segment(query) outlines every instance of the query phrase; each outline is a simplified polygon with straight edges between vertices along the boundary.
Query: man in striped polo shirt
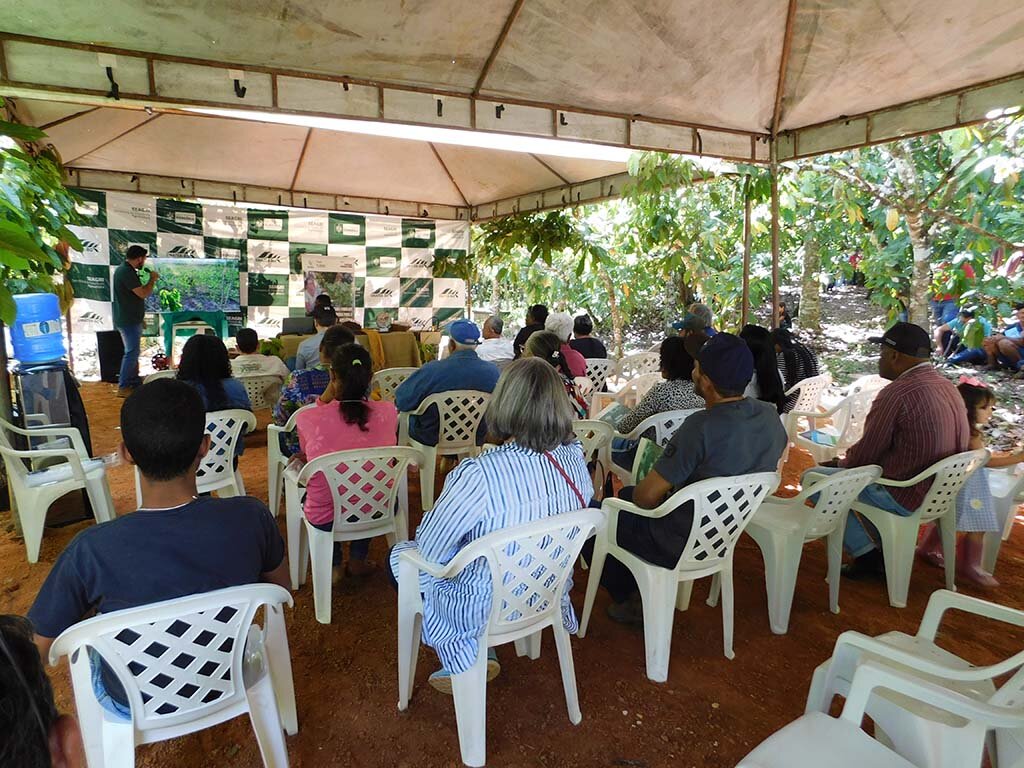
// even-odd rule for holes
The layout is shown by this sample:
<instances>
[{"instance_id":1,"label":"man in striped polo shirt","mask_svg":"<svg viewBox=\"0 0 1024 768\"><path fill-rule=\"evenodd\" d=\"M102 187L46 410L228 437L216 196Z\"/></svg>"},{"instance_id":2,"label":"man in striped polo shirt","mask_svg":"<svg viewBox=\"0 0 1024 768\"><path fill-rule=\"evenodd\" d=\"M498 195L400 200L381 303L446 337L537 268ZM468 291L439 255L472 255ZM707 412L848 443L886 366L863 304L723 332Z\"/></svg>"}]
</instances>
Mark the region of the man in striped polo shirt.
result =
<instances>
[{"instance_id":1,"label":"man in striped polo shirt","mask_svg":"<svg viewBox=\"0 0 1024 768\"><path fill-rule=\"evenodd\" d=\"M863 436L837 465L841 467L857 467L875 464L882 466L882 477L893 480L905 480L916 475L939 460L968 449L970 432L964 402L954 385L937 371L930 362L931 342L927 332L917 325L900 321L882 335L869 340L881 344L879 375L893 382L878 393L866 418ZM844 575L854 578L883 573L883 563L877 530L866 520L852 513L847 518L844 547L855 559L843 569ZM923 500L931 484L931 479L905 488L871 484L860 494L861 501L900 516L909 516Z\"/></svg>"}]
</instances>

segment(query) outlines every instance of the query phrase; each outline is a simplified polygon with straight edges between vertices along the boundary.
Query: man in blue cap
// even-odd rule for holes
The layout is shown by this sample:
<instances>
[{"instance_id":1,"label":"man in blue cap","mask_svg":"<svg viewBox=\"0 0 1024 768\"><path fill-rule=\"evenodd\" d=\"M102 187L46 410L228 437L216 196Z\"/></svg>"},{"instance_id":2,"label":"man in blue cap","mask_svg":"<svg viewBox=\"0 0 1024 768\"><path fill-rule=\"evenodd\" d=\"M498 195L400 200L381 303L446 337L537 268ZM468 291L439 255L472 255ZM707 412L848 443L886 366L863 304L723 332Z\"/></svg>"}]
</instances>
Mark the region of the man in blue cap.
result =
<instances>
[{"instance_id":1,"label":"man in blue cap","mask_svg":"<svg viewBox=\"0 0 1024 768\"><path fill-rule=\"evenodd\" d=\"M456 320L450 324L448 331L452 344L453 350L446 359L429 362L403 382L395 392L395 404L399 411L413 411L430 395L453 390L474 390L492 392L501 373L497 366L478 357L476 349L481 342L481 331L473 322L466 320ZM436 445L438 440L439 420L437 409L432 407L420 417L410 417L409 434L415 440L426 445ZM482 420L478 433L478 444L482 444L485 428Z\"/></svg>"},{"instance_id":2,"label":"man in blue cap","mask_svg":"<svg viewBox=\"0 0 1024 768\"><path fill-rule=\"evenodd\" d=\"M705 399L706 407L687 418L679 428L652 469L637 486L624 488L619 496L645 509L655 509L671 494L690 484L711 478L775 471L787 442L787 434L773 405L744 397L743 393L753 374L753 357L744 341L733 334L719 332L702 346L696 356L693 377L696 392ZM653 564L665 568L675 568L687 542L693 521L693 504L689 501L663 517L654 519L623 512L618 517L617 544ZM614 601L607 611L611 619L624 623L639 623L642 619L640 596L631 571L610 556L605 562L601 583L610 593Z\"/></svg>"}]
</instances>

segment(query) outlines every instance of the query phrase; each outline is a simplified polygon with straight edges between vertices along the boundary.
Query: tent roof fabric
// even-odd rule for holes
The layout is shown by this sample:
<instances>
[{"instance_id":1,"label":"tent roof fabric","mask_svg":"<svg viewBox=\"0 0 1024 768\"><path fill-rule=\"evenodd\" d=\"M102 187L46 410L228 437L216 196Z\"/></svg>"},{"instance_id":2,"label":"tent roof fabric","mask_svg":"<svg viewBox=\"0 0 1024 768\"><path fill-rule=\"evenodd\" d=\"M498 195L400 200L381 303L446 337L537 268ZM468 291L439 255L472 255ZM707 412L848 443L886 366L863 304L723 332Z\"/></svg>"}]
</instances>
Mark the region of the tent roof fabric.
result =
<instances>
[{"instance_id":1,"label":"tent roof fabric","mask_svg":"<svg viewBox=\"0 0 1024 768\"><path fill-rule=\"evenodd\" d=\"M46 129L74 170L186 178L277 190L447 206L473 218L606 195L625 164L480 149L173 113L194 106L377 120L549 137L767 163L769 138L778 126L778 158L794 158L977 122L994 111L1024 104L1024 75L1020 54L1024 33L1024 5L1017 0L849 0L660 0L584 3L567 0L437 0L433 2L272 0L237 3L218 0L111 0L98 15L92 2L23 0L4 12L0 92L18 98L18 116ZM111 99L107 67L120 87L120 100ZM158 117L137 111L151 105Z\"/></svg>"}]
</instances>

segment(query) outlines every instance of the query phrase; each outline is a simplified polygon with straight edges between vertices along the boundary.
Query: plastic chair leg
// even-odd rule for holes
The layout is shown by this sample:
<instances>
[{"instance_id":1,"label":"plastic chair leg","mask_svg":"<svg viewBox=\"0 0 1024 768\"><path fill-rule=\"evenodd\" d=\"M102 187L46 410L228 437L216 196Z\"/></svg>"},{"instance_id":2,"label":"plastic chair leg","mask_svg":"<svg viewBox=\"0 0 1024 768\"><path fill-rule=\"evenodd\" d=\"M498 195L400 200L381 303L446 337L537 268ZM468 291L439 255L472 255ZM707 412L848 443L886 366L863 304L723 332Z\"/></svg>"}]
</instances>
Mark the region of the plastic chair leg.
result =
<instances>
[{"instance_id":1,"label":"plastic chair leg","mask_svg":"<svg viewBox=\"0 0 1024 768\"><path fill-rule=\"evenodd\" d=\"M603 537L604 532L598 532L588 574L588 579L583 612L577 634L581 638L585 637L599 585L607 552L607 545Z\"/></svg>"},{"instance_id":2,"label":"plastic chair leg","mask_svg":"<svg viewBox=\"0 0 1024 768\"><path fill-rule=\"evenodd\" d=\"M956 591L955 580L956 558L956 537L955 512L952 510L944 516L936 521L939 526L943 547L945 580L946 588L951 591Z\"/></svg>"},{"instance_id":3,"label":"plastic chair leg","mask_svg":"<svg viewBox=\"0 0 1024 768\"><path fill-rule=\"evenodd\" d=\"M693 580L680 581L677 588L676 610L682 612L688 610L692 595L693 585Z\"/></svg>"},{"instance_id":4,"label":"plastic chair leg","mask_svg":"<svg viewBox=\"0 0 1024 768\"><path fill-rule=\"evenodd\" d=\"M881 534L888 595L891 607L905 608L907 598L916 542L914 535L919 527L914 520L908 524L906 519L887 521L880 525L881 520L876 517L873 521Z\"/></svg>"},{"instance_id":5,"label":"plastic chair leg","mask_svg":"<svg viewBox=\"0 0 1024 768\"><path fill-rule=\"evenodd\" d=\"M19 516L22 528L22 534L26 545L28 562L33 564L38 562L47 511L49 504L47 499L39 499L34 505L18 505Z\"/></svg>"},{"instance_id":6,"label":"plastic chair leg","mask_svg":"<svg viewBox=\"0 0 1024 768\"><path fill-rule=\"evenodd\" d=\"M86 481L86 489L97 523L112 521L116 517L115 508L105 475L94 479Z\"/></svg>"},{"instance_id":7,"label":"plastic chair leg","mask_svg":"<svg viewBox=\"0 0 1024 768\"><path fill-rule=\"evenodd\" d=\"M764 560L769 620L772 632L781 635L787 634L796 584L802 552L803 544L801 536L788 536L774 532L769 536L758 541Z\"/></svg>"},{"instance_id":8,"label":"plastic chair leg","mask_svg":"<svg viewBox=\"0 0 1024 768\"><path fill-rule=\"evenodd\" d=\"M715 573L712 577L711 584L709 588L709 594L705 604L710 607L716 607L718 604L721 591L721 580L720 573Z\"/></svg>"},{"instance_id":9,"label":"plastic chair leg","mask_svg":"<svg viewBox=\"0 0 1024 768\"><path fill-rule=\"evenodd\" d=\"M322 624L330 624L331 620L332 564L332 557L334 540L333 533L311 529L306 525L306 531L312 566L312 573L315 613L317 621Z\"/></svg>"},{"instance_id":10,"label":"plastic chair leg","mask_svg":"<svg viewBox=\"0 0 1024 768\"><path fill-rule=\"evenodd\" d=\"M405 711L412 696L419 650L421 639L422 614L417 611L399 609L398 643L399 700L398 707L400 711Z\"/></svg>"},{"instance_id":11,"label":"plastic chair leg","mask_svg":"<svg viewBox=\"0 0 1024 768\"><path fill-rule=\"evenodd\" d=\"M105 768L135 768L135 750L134 729L131 723L126 721L117 721L103 717L100 734L102 745L101 765Z\"/></svg>"},{"instance_id":12,"label":"plastic chair leg","mask_svg":"<svg viewBox=\"0 0 1024 768\"><path fill-rule=\"evenodd\" d=\"M422 504L424 513L432 509L435 499L435 481L437 457L436 447L426 446L424 452L426 460L424 466L420 468L420 480Z\"/></svg>"},{"instance_id":13,"label":"plastic chair leg","mask_svg":"<svg viewBox=\"0 0 1024 768\"><path fill-rule=\"evenodd\" d=\"M297 712L290 655L282 606L266 607L266 614L264 646L273 687L283 727L287 735L295 735L298 731Z\"/></svg>"},{"instance_id":14,"label":"plastic chair leg","mask_svg":"<svg viewBox=\"0 0 1024 768\"><path fill-rule=\"evenodd\" d=\"M272 514L275 518L279 516L280 510L280 499L282 491L283 479L282 467L275 457L271 457L268 463L268 475L269 507ZM267 439L277 439L277 435L269 435Z\"/></svg>"},{"instance_id":15,"label":"plastic chair leg","mask_svg":"<svg viewBox=\"0 0 1024 768\"><path fill-rule=\"evenodd\" d=\"M994 572L997 561L1000 551L1002 542L1002 538L998 532L987 532L984 536L983 545L982 568L990 574Z\"/></svg>"},{"instance_id":16,"label":"plastic chair leg","mask_svg":"<svg viewBox=\"0 0 1024 768\"><path fill-rule=\"evenodd\" d=\"M300 547L301 531L304 527L301 504L298 488L292 484L285 488L286 498L285 512L286 518L287 550L288 550L290 582L292 591L299 589L300 575Z\"/></svg>"},{"instance_id":17,"label":"plastic chair leg","mask_svg":"<svg viewBox=\"0 0 1024 768\"><path fill-rule=\"evenodd\" d=\"M142 504L141 481L139 471L136 466L134 469L135 482L135 486L136 508L141 508Z\"/></svg>"},{"instance_id":18,"label":"plastic chair leg","mask_svg":"<svg viewBox=\"0 0 1024 768\"><path fill-rule=\"evenodd\" d=\"M641 593L643 612L644 638L647 674L648 678L655 682L666 682L667 679L678 582L675 571L657 572L652 569L644 569L645 573L635 573Z\"/></svg>"},{"instance_id":19,"label":"plastic chair leg","mask_svg":"<svg viewBox=\"0 0 1024 768\"><path fill-rule=\"evenodd\" d=\"M288 756L280 717L272 683L269 675L264 675L259 681L246 690L250 718L260 750L266 768L288 768Z\"/></svg>"},{"instance_id":20,"label":"plastic chair leg","mask_svg":"<svg viewBox=\"0 0 1024 768\"><path fill-rule=\"evenodd\" d=\"M298 583L300 587L306 584L309 567L310 558L308 534L304 525L300 525L299 530L298 578Z\"/></svg>"},{"instance_id":21,"label":"plastic chair leg","mask_svg":"<svg viewBox=\"0 0 1024 768\"><path fill-rule=\"evenodd\" d=\"M724 650L724 655L731 660L735 658L733 647L734 601L732 563L731 559L720 573L722 596L722 607Z\"/></svg>"},{"instance_id":22,"label":"plastic chair leg","mask_svg":"<svg viewBox=\"0 0 1024 768\"><path fill-rule=\"evenodd\" d=\"M553 629L565 694L569 719L575 726L582 721L582 715L579 704L574 664L569 634L561 623L553 624ZM536 635L539 639L540 632Z\"/></svg>"},{"instance_id":23,"label":"plastic chair leg","mask_svg":"<svg viewBox=\"0 0 1024 768\"><path fill-rule=\"evenodd\" d=\"M532 660L540 659L541 649L542 632L539 631L535 633L518 639L514 641L515 649L518 656L526 656Z\"/></svg>"},{"instance_id":24,"label":"plastic chair leg","mask_svg":"<svg viewBox=\"0 0 1024 768\"><path fill-rule=\"evenodd\" d=\"M477 660L469 670L451 677L462 761L467 766L480 767L485 765L486 755L486 693L487 655L486 643L482 642L480 646Z\"/></svg>"},{"instance_id":25,"label":"plastic chair leg","mask_svg":"<svg viewBox=\"0 0 1024 768\"><path fill-rule=\"evenodd\" d=\"M834 614L839 614L840 610L838 601L841 581L841 575L843 535L845 528L845 518L827 538L828 575L830 611Z\"/></svg>"}]
</instances>

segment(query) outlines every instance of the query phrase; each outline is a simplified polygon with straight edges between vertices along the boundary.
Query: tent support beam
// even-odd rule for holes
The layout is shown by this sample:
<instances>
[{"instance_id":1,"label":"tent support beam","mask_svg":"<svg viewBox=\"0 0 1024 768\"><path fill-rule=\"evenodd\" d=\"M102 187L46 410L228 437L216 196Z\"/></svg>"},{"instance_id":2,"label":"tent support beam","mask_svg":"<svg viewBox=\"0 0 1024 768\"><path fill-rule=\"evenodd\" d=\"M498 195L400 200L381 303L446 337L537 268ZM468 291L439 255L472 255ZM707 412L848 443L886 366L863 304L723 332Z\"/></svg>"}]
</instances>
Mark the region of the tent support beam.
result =
<instances>
[{"instance_id":1,"label":"tent support beam","mask_svg":"<svg viewBox=\"0 0 1024 768\"><path fill-rule=\"evenodd\" d=\"M751 223L752 204L748 189L748 183L745 179L744 186L744 240L742 284L741 326L748 324L750 301L750 287L749 282L752 240Z\"/></svg>"},{"instance_id":2,"label":"tent support beam","mask_svg":"<svg viewBox=\"0 0 1024 768\"><path fill-rule=\"evenodd\" d=\"M473 96L478 96L496 58L524 4L525 0L516 0L488 57L479 75L472 93Z\"/></svg>"},{"instance_id":3,"label":"tent support beam","mask_svg":"<svg viewBox=\"0 0 1024 768\"><path fill-rule=\"evenodd\" d=\"M464 204L469 207L468 200L456 181L453 175L444 161L433 142L428 142L429 145L435 157L439 163L458 193Z\"/></svg>"},{"instance_id":4,"label":"tent support beam","mask_svg":"<svg viewBox=\"0 0 1024 768\"><path fill-rule=\"evenodd\" d=\"M89 114L98 110L100 107L92 107L75 113L36 127L44 131L69 121Z\"/></svg>"},{"instance_id":5,"label":"tent support beam","mask_svg":"<svg viewBox=\"0 0 1024 768\"><path fill-rule=\"evenodd\" d=\"M307 208L341 212L349 212L464 221L469 220L470 208L446 203L361 197L357 195L336 194L251 185L228 181L187 178L85 168L65 167L65 183L69 186L117 192L137 193L164 197L203 198L221 201L254 205L283 205L295 208Z\"/></svg>"},{"instance_id":6,"label":"tent support beam","mask_svg":"<svg viewBox=\"0 0 1024 768\"><path fill-rule=\"evenodd\" d=\"M70 165L79 160L89 155L102 149L142 127L151 123L160 117L160 113L147 117L147 119L128 129L119 133L112 138L92 148L88 151L72 159L65 161L65 165Z\"/></svg>"},{"instance_id":7,"label":"tent support beam","mask_svg":"<svg viewBox=\"0 0 1024 768\"><path fill-rule=\"evenodd\" d=\"M779 223L779 190L778 186L779 166L777 158L777 142L772 141L771 148L770 178L771 182L771 249L772 257L771 270L772 292L772 307L771 311L772 327L778 327L780 318L779 313L780 292L779 279L780 236Z\"/></svg>"},{"instance_id":8,"label":"tent support beam","mask_svg":"<svg viewBox=\"0 0 1024 768\"><path fill-rule=\"evenodd\" d=\"M308 128L305 136L300 154L296 164L291 183L289 187L291 191L295 190L296 184L301 171L309 144L313 128Z\"/></svg>"},{"instance_id":9,"label":"tent support beam","mask_svg":"<svg viewBox=\"0 0 1024 768\"><path fill-rule=\"evenodd\" d=\"M787 11L786 23L775 97L771 130L771 135L773 139L777 136L782 114L785 85L792 43L797 0L789 0Z\"/></svg>"},{"instance_id":10,"label":"tent support beam","mask_svg":"<svg viewBox=\"0 0 1024 768\"><path fill-rule=\"evenodd\" d=\"M533 153L529 153L531 157L543 166L547 170L559 179L564 184L570 184L571 182L566 178L560 174L549 164Z\"/></svg>"}]
</instances>

